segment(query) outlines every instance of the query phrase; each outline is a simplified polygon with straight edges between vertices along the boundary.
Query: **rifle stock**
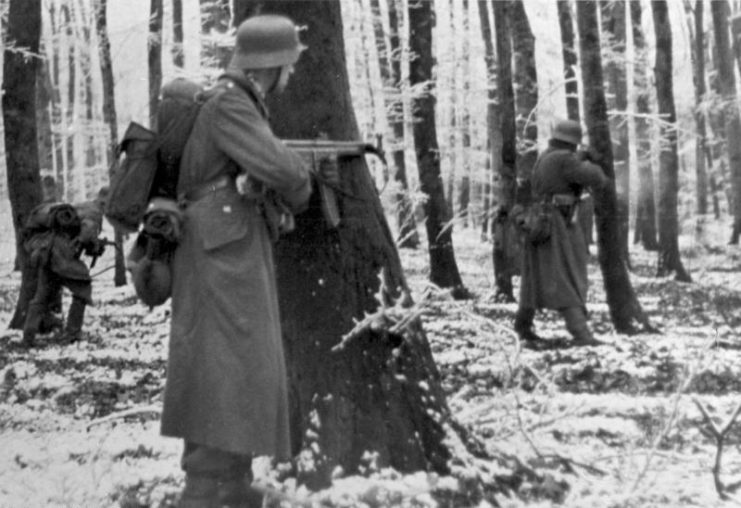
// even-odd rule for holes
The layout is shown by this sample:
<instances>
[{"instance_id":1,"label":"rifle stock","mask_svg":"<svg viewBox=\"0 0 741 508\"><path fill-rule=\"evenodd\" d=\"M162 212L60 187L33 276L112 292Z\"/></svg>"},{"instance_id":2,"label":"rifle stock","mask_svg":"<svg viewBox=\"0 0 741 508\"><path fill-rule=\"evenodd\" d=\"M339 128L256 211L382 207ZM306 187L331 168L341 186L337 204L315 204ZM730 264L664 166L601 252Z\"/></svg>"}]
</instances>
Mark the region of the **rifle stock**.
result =
<instances>
[{"instance_id":1,"label":"rifle stock","mask_svg":"<svg viewBox=\"0 0 741 508\"><path fill-rule=\"evenodd\" d=\"M384 154L381 148L370 143L359 141L337 141L320 139L310 140L300 140L290 139L283 141L287 147L297 152L313 167L314 171L318 172L318 164L324 156L332 156L338 158L363 156L369 154L375 155L383 164L387 165ZM340 221L340 216L336 193L331 187L319 182L318 188L321 200L322 212L326 221L331 228L337 227Z\"/></svg>"}]
</instances>

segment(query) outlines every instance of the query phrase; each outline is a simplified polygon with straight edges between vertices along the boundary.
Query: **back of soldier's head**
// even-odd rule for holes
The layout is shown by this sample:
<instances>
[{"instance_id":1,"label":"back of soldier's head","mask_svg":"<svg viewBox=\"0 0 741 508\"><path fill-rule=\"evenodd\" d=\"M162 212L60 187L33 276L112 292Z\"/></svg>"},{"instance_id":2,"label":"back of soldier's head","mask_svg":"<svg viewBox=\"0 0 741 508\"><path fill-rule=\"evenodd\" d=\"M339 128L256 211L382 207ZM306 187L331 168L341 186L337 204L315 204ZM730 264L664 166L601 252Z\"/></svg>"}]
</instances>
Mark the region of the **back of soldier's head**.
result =
<instances>
[{"instance_id":1,"label":"back of soldier's head","mask_svg":"<svg viewBox=\"0 0 741 508\"><path fill-rule=\"evenodd\" d=\"M295 64L301 54L307 48L299 41L298 29L291 19L284 16L267 14L250 17L240 24L237 30L234 52L229 67L233 69L244 70L253 70L274 68Z\"/></svg>"}]
</instances>

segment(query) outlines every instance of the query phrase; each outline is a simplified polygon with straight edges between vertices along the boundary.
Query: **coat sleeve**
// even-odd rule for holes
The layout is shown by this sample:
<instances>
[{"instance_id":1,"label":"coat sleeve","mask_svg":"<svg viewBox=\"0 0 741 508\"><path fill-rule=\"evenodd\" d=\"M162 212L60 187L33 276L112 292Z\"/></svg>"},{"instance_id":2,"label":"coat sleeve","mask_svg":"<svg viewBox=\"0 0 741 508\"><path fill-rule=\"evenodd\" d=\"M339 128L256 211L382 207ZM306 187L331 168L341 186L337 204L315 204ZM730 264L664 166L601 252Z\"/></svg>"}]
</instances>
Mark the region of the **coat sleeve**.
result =
<instances>
[{"instance_id":1,"label":"coat sleeve","mask_svg":"<svg viewBox=\"0 0 741 508\"><path fill-rule=\"evenodd\" d=\"M218 147L249 176L261 182L279 194L284 201L296 212L301 211L307 204L311 190L311 182L308 170L303 163L299 155L290 150L272 132L267 122L242 91L230 90L217 97L215 107L214 138Z\"/></svg>"}]
</instances>

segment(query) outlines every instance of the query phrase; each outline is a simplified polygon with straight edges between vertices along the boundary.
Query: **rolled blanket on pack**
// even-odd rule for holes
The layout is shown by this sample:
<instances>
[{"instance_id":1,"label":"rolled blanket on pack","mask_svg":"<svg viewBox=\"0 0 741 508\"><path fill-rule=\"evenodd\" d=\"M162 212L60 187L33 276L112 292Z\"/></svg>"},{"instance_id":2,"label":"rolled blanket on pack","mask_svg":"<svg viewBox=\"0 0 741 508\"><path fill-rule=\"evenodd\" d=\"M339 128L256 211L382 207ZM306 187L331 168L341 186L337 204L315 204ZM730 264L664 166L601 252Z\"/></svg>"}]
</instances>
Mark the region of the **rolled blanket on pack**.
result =
<instances>
[{"instance_id":1,"label":"rolled blanket on pack","mask_svg":"<svg viewBox=\"0 0 741 508\"><path fill-rule=\"evenodd\" d=\"M66 233L72 236L78 236L80 229L80 218L74 206L62 203L51 207L49 211L49 226L54 231Z\"/></svg>"}]
</instances>

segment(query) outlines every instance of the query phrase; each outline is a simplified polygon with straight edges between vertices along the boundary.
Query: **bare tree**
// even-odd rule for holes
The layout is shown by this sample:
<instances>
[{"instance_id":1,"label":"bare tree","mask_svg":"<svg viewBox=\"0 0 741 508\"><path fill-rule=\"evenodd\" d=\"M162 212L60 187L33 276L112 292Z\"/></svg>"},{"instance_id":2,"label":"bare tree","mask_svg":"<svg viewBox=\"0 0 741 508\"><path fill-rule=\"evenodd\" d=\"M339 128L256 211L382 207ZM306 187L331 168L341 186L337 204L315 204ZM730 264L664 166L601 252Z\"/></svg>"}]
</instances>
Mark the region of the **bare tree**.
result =
<instances>
[{"instance_id":1,"label":"bare tree","mask_svg":"<svg viewBox=\"0 0 741 508\"><path fill-rule=\"evenodd\" d=\"M94 0L93 4L95 13L96 31L98 42L103 91L103 119L109 130L109 140L107 148L106 158L108 167L112 170L114 161L117 156L118 132L117 114L115 102L115 87L107 19L107 0ZM116 247L115 257L114 284L118 287L126 284L126 273L123 249L124 236L119 230L114 231L115 238L114 242Z\"/></svg>"},{"instance_id":2,"label":"bare tree","mask_svg":"<svg viewBox=\"0 0 741 508\"><path fill-rule=\"evenodd\" d=\"M227 31L231 21L247 17L250 13L260 9L260 2L254 2L247 10L232 13L230 0L199 0L201 24L201 64L208 68L224 69L228 63L230 52L220 39ZM240 8L241 2L236 2L235 11Z\"/></svg>"},{"instance_id":3,"label":"bare tree","mask_svg":"<svg viewBox=\"0 0 741 508\"><path fill-rule=\"evenodd\" d=\"M615 1L601 3L602 27L605 41L607 89L610 97L608 107L611 111L611 131L613 138L613 149L617 198L617 209L621 252L629 266L630 262L628 247L629 243L629 206L630 186L628 125L626 114L628 107L627 73L626 64L626 4L624 0L613 0Z\"/></svg>"},{"instance_id":4,"label":"bare tree","mask_svg":"<svg viewBox=\"0 0 741 508\"><path fill-rule=\"evenodd\" d=\"M172 0L173 32L173 41L172 52L173 62L176 67L180 68L184 68L184 48L183 44L184 40L183 23L183 5L182 0Z\"/></svg>"},{"instance_id":5,"label":"bare tree","mask_svg":"<svg viewBox=\"0 0 741 508\"><path fill-rule=\"evenodd\" d=\"M315 465L314 470L298 470L299 480L314 488L327 484L339 466L347 473L357 471L367 450L378 454L379 465L389 465L401 471L428 469L446 472L451 453L443 442L449 413L429 346L417 318L395 328L384 309L402 309L400 299L407 289L396 247L374 184L363 158L341 159L342 168L339 198L342 220L336 230L326 227L316 195L312 197L308 211L296 217L296 230L275 245L283 335L289 375L293 451L310 456ZM313 139L325 133L330 139L353 140L360 136L350 96L339 0L312 2L298 0L266 2L263 11L287 14L299 24L312 27L301 35L309 49L303 53L286 93L269 103L274 132L282 138ZM253 2L235 2L235 12Z\"/></svg>"},{"instance_id":6,"label":"bare tree","mask_svg":"<svg viewBox=\"0 0 741 508\"><path fill-rule=\"evenodd\" d=\"M3 68L2 99L8 191L16 234L16 249L18 263L22 269L26 262L26 254L22 246L20 233L31 211L42 199L37 143L36 112L36 79L40 63L39 54L41 31L41 0L11 0L9 6Z\"/></svg>"},{"instance_id":7,"label":"bare tree","mask_svg":"<svg viewBox=\"0 0 741 508\"><path fill-rule=\"evenodd\" d=\"M741 143L737 142L741 137L741 122L739 115L733 60L733 56L729 39L729 7L726 0L711 1L711 6L718 63L718 85L724 104L725 133L727 140L728 161L730 166L734 225L730 240L730 244L737 244L741 233Z\"/></svg>"},{"instance_id":8,"label":"bare tree","mask_svg":"<svg viewBox=\"0 0 741 508\"><path fill-rule=\"evenodd\" d=\"M162 84L162 34L164 14L163 11L163 0L150 0L149 36L148 37L148 68L149 90L149 119L150 127L156 127L157 110L159 103L159 97Z\"/></svg>"},{"instance_id":9,"label":"bare tree","mask_svg":"<svg viewBox=\"0 0 741 508\"><path fill-rule=\"evenodd\" d=\"M496 56L494 50L491 25L489 18L489 0L479 0L478 4L481 30L485 48L485 57L487 84L487 110L486 119L487 131L486 144L488 156L486 160L486 179L483 189L484 201L483 205L484 213L482 224L482 237L488 236L489 232L492 184L491 184L494 172L494 166L500 159L500 131L496 123L499 116L498 109L496 83Z\"/></svg>"},{"instance_id":10,"label":"bare tree","mask_svg":"<svg viewBox=\"0 0 741 508\"><path fill-rule=\"evenodd\" d=\"M509 219L509 212L515 202L516 195L517 155L515 100L512 78L512 50L510 20L510 3L494 1L492 3L495 27L496 47L498 67L497 86L500 118L499 127L501 134L501 163L499 167L500 186L499 201L493 227L494 235L493 261L497 296L508 301L514 301L512 278L520 267L508 254L508 246L516 242L516 234Z\"/></svg>"},{"instance_id":11,"label":"bare tree","mask_svg":"<svg viewBox=\"0 0 741 508\"><path fill-rule=\"evenodd\" d=\"M599 260L611 316L615 329L622 333L636 333L642 330L652 329L639 303L632 287L624 259L620 252L620 240L617 220L617 199L614 186L614 177L613 158L608 116L603 84L603 70L600 51L600 39L597 12L597 3L593 0L583 0L576 3L577 20L582 64L582 81L584 93L584 109L590 144L600 157L599 164L612 183L595 196L595 209L598 234Z\"/></svg>"},{"instance_id":12,"label":"bare tree","mask_svg":"<svg viewBox=\"0 0 741 508\"><path fill-rule=\"evenodd\" d=\"M672 70L673 66L672 43L672 36L666 0L654 0L651 3L656 39L655 79L659 113L662 120L660 129L661 137L661 145L659 175L659 258L657 275L662 277L674 272L676 280L687 282L692 280L685 270L680 259L678 244L678 214L677 210L678 192L678 163L676 113L674 99Z\"/></svg>"},{"instance_id":13,"label":"bare tree","mask_svg":"<svg viewBox=\"0 0 741 508\"><path fill-rule=\"evenodd\" d=\"M557 5L559 17L559 24L561 37L565 84L567 115L569 119L580 121L579 103L578 82L576 76L576 66L578 61L576 47L574 41L575 39L571 9L569 0L557 0Z\"/></svg>"},{"instance_id":14,"label":"bare tree","mask_svg":"<svg viewBox=\"0 0 741 508\"><path fill-rule=\"evenodd\" d=\"M522 0L514 0L511 5L511 29L514 64L513 74L515 91L516 126L518 150L516 166L518 178L529 179L538 154L537 146L538 136L537 120L538 90L537 74L535 56L535 39Z\"/></svg>"},{"instance_id":15,"label":"bare tree","mask_svg":"<svg viewBox=\"0 0 741 508\"><path fill-rule=\"evenodd\" d=\"M642 26L642 11L641 2L634 2L629 2L634 49L634 87L635 107L638 114L635 119L637 171L639 185L637 193L636 214L634 236L634 243L641 243L644 249L651 251L658 250L658 245L656 225L656 207L654 195L654 180L652 166L651 137L649 118L651 111L649 91L650 87L649 76L647 70L649 65L647 47Z\"/></svg>"}]
</instances>

